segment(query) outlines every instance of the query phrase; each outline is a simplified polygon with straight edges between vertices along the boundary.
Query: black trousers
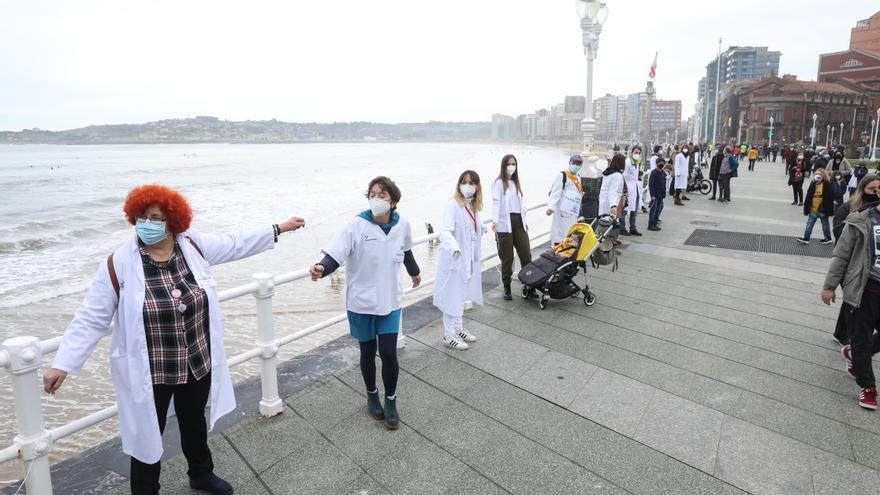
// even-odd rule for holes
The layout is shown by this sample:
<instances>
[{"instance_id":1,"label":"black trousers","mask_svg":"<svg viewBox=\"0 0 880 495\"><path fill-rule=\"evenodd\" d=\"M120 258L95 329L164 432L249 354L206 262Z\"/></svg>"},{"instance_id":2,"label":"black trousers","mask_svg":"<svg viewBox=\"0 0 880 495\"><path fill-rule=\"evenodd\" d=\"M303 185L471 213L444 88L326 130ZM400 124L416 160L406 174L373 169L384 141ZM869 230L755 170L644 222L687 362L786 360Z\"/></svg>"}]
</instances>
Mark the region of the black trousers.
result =
<instances>
[{"instance_id":1,"label":"black trousers","mask_svg":"<svg viewBox=\"0 0 880 495\"><path fill-rule=\"evenodd\" d=\"M153 385L153 392L160 432L164 431L169 406L172 398L179 426L182 451L188 463L188 476L193 480L212 473L214 467L210 450L207 441L207 425L205 417L205 408L210 394L211 372L200 380L195 379L190 372L187 383L182 385ZM132 495L154 495L159 493L161 462L146 464L132 457L130 471L130 484Z\"/></svg>"},{"instance_id":2,"label":"black trousers","mask_svg":"<svg viewBox=\"0 0 880 495\"><path fill-rule=\"evenodd\" d=\"M754 168L756 160L754 159L749 159L749 164L748 168L750 171L754 170Z\"/></svg>"},{"instance_id":3,"label":"black trousers","mask_svg":"<svg viewBox=\"0 0 880 495\"><path fill-rule=\"evenodd\" d=\"M712 184L712 198L716 198L716 196L718 188L718 179L713 179L711 180Z\"/></svg>"},{"instance_id":4,"label":"black trousers","mask_svg":"<svg viewBox=\"0 0 880 495\"><path fill-rule=\"evenodd\" d=\"M874 329L880 324L880 283L869 279L868 285L862 296L860 307L855 309L850 316L850 351L857 383L862 388L875 387L875 378L872 365L872 356L880 350L880 334L875 333Z\"/></svg>"},{"instance_id":5,"label":"black trousers","mask_svg":"<svg viewBox=\"0 0 880 495\"><path fill-rule=\"evenodd\" d=\"M794 203L803 203L803 182L796 182L792 184Z\"/></svg>"},{"instance_id":6,"label":"black trousers","mask_svg":"<svg viewBox=\"0 0 880 495\"><path fill-rule=\"evenodd\" d=\"M719 174L718 179L720 187L720 198L729 201L730 199L730 183L732 174L727 173L725 174Z\"/></svg>"},{"instance_id":7,"label":"black trousers","mask_svg":"<svg viewBox=\"0 0 880 495\"><path fill-rule=\"evenodd\" d=\"M846 345L849 341L849 319L853 310L852 306L845 302L842 302L836 323L834 332L834 336L841 344Z\"/></svg>"},{"instance_id":8,"label":"black trousers","mask_svg":"<svg viewBox=\"0 0 880 495\"><path fill-rule=\"evenodd\" d=\"M531 262L531 255L530 242L520 214L510 213L511 227L511 233L496 233L496 239L501 266L502 285L508 288L511 284L513 269L514 249L516 249L516 253L520 260L522 267Z\"/></svg>"}]
</instances>

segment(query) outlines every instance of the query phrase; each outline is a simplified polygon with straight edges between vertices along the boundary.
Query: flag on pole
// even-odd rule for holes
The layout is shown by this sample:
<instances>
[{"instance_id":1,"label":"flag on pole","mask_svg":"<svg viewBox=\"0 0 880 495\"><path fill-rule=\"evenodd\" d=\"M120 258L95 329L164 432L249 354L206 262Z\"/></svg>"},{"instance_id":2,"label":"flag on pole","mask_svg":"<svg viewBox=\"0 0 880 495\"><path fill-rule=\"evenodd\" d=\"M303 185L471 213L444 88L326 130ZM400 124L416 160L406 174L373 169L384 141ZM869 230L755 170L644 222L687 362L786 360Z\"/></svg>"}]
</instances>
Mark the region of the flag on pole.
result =
<instances>
[{"instance_id":1,"label":"flag on pole","mask_svg":"<svg viewBox=\"0 0 880 495\"><path fill-rule=\"evenodd\" d=\"M656 75L657 62L657 58L659 51L655 52L655 57L653 62L650 68L649 77L650 79L654 79Z\"/></svg>"}]
</instances>

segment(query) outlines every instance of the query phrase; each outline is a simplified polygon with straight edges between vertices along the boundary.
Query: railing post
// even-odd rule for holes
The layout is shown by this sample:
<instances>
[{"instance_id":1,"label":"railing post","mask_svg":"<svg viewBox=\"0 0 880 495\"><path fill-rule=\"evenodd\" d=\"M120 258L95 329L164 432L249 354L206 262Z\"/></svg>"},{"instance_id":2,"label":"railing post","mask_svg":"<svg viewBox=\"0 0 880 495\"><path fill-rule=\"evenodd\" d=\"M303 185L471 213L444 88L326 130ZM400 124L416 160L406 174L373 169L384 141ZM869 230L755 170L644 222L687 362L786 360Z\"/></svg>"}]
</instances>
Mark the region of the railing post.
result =
<instances>
[{"instance_id":1,"label":"railing post","mask_svg":"<svg viewBox=\"0 0 880 495\"><path fill-rule=\"evenodd\" d=\"M42 361L42 353L38 338L29 336L21 336L8 339L1 345L8 355L13 392L18 433L14 440L25 463L25 481L27 493L31 495L52 495L52 486L48 454L52 449L52 444L45 436L43 420L38 372Z\"/></svg>"},{"instance_id":2,"label":"railing post","mask_svg":"<svg viewBox=\"0 0 880 495\"><path fill-rule=\"evenodd\" d=\"M277 367L277 356L278 348L274 337L273 324L272 298L274 294L274 283L272 275L265 273L259 273L252 276L259 288L255 294L256 302L257 326L257 344L261 351L261 372L262 398L260 402L260 411L263 416L268 417L280 414L283 408L278 392Z\"/></svg>"},{"instance_id":3,"label":"railing post","mask_svg":"<svg viewBox=\"0 0 880 495\"><path fill-rule=\"evenodd\" d=\"M400 319L398 335L396 344L396 348L399 350L405 348L406 344L406 338L403 332L403 307L401 307L400 312Z\"/></svg>"}]
</instances>

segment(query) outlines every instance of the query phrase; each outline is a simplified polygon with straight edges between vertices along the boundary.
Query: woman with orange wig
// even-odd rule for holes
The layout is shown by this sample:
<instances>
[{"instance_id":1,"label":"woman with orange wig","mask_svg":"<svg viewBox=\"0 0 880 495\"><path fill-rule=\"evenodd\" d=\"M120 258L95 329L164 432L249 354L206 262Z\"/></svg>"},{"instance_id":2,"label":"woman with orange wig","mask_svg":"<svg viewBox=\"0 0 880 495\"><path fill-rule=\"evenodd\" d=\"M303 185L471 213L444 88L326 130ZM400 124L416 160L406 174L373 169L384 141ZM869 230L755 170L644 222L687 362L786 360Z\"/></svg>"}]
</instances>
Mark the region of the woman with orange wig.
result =
<instances>
[{"instance_id":1,"label":"woman with orange wig","mask_svg":"<svg viewBox=\"0 0 880 495\"><path fill-rule=\"evenodd\" d=\"M111 331L111 322L116 315L110 350L110 367L116 393L123 451L131 457L131 493L136 494L159 494L160 459L163 452L161 437L172 398L180 429L182 450L188 462L190 487L214 494L232 494L232 486L214 474L212 457L207 442L206 406L210 403L210 424L212 428L218 419L236 407L223 342L223 321L211 266L248 257L273 248L280 234L304 226L304 219L292 217L285 222L235 234L207 234L189 230L193 212L186 198L177 191L161 185L147 185L131 189L122 208L129 223L135 226L135 234L102 263L84 301L66 330L52 367L44 376L44 389L52 395L60 388L68 373L77 373L91 354L99 340Z\"/></svg>"}]
</instances>

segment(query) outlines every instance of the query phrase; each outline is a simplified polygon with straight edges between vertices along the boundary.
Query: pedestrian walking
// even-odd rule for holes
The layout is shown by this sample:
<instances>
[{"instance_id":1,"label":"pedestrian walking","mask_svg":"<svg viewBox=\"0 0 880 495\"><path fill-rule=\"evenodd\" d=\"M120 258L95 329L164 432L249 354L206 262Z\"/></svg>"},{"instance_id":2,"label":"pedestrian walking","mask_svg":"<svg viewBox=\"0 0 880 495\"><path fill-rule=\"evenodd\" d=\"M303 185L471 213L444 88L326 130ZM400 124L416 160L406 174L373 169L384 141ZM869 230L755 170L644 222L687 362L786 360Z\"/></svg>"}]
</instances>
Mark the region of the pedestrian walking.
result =
<instances>
[{"instance_id":1,"label":"pedestrian walking","mask_svg":"<svg viewBox=\"0 0 880 495\"><path fill-rule=\"evenodd\" d=\"M498 177L494 181L492 189L492 227L496 235L497 252L501 262L501 274L504 300L512 301L511 288L511 281L513 272L514 250L519 258L522 267L531 262L531 254L530 243L527 232L526 211L520 180L517 160L514 155L508 154L503 157Z\"/></svg>"},{"instance_id":2,"label":"pedestrian walking","mask_svg":"<svg viewBox=\"0 0 880 495\"><path fill-rule=\"evenodd\" d=\"M774 144L770 149L770 151L772 158L772 163L776 163L779 150L779 146Z\"/></svg>"},{"instance_id":3,"label":"pedestrian walking","mask_svg":"<svg viewBox=\"0 0 880 495\"><path fill-rule=\"evenodd\" d=\"M708 200L715 200L719 184L719 178L721 163L725 156L723 149L718 149L716 153L712 158L709 170L709 178L712 183L712 195Z\"/></svg>"},{"instance_id":4,"label":"pedestrian walking","mask_svg":"<svg viewBox=\"0 0 880 495\"><path fill-rule=\"evenodd\" d=\"M361 212L345 226L329 249L325 250L323 259L309 269L313 281L331 274L341 266L346 266L345 304L351 336L358 341L360 352L360 369L367 393L367 412L373 419L383 421L387 429L398 429L400 420L397 405L396 389L399 375L399 367L396 344L400 327L403 296L403 281L401 269L405 267L414 288L421 284L420 270L411 250L413 245L411 225L396 211L401 198L400 189L390 178L379 176L370 181L366 194L370 208ZM381 360L385 402L382 407L376 381L376 369L375 358L377 351Z\"/></svg>"},{"instance_id":5,"label":"pedestrian walking","mask_svg":"<svg viewBox=\"0 0 880 495\"><path fill-rule=\"evenodd\" d=\"M851 195L854 192L857 186L863 178L869 173L867 168L868 162L864 160L860 160L857 164L856 168L853 171L852 176L848 184L848 190Z\"/></svg>"},{"instance_id":6,"label":"pedestrian walking","mask_svg":"<svg viewBox=\"0 0 880 495\"><path fill-rule=\"evenodd\" d=\"M838 170L831 171L830 183L833 194L835 212L844 202L843 198L847 192L847 182L842 173Z\"/></svg>"},{"instance_id":7,"label":"pedestrian walking","mask_svg":"<svg viewBox=\"0 0 880 495\"><path fill-rule=\"evenodd\" d=\"M789 169L789 174L788 185L792 187L793 193L793 200L792 205L804 205L803 194L803 186L806 168L805 158L803 153L799 153L795 158L795 161Z\"/></svg>"},{"instance_id":8,"label":"pedestrian walking","mask_svg":"<svg viewBox=\"0 0 880 495\"><path fill-rule=\"evenodd\" d=\"M749 162L748 169L750 171L754 171L755 164L758 158L758 150L753 146L748 153L748 158Z\"/></svg>"},{"instance_id":9,"label":"pedestrian walking","mask_svg":"<svg viewBox=\"0 0 880 495\"><path fill-rule=\"evenodd\" d=\"M720 191L719 203L726 202L730 202L731 194L730 190L732 178L737 176L738 167L739 163L737 157L728 146L724 148L724 157L720 163L718 179Z\"/></svg>"},{"instance_id":10,"label":"pedestrian walking","mask_svg":"<svg viewBox=\"0 0 880 495\"><path fill-rule=\"evenodd\" d=\"M796 239L799 244L808 244L817 218L821 221L824 237L819 243L825 245L833 243L829 220L834 214L834 200L832 187L830 183L828 174L825 169L819 169L810 182L804 203L804 215L808 217L803 237Z\"/></svg>"}]
</instances>

